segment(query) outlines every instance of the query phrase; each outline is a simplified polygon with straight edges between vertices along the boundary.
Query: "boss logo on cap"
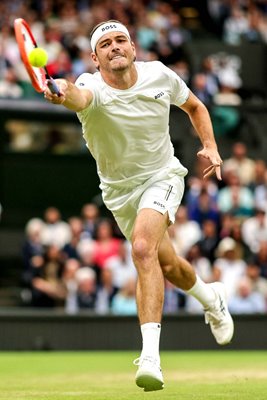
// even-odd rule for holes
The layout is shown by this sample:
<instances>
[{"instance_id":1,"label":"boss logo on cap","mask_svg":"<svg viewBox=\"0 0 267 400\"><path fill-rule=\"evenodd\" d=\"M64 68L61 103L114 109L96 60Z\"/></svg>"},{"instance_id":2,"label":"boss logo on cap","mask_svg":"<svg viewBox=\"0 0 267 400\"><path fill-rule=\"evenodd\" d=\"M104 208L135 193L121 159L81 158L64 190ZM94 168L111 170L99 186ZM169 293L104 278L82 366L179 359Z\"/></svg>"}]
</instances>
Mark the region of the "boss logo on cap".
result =
<instances>
[{"instance_id":1,"label":"boss logo on cap","mask_svg":"<svg viewBox=\"0 0 267 400\"><path fill-rule=\"evenodd\" d=\"M101 29L102 31L103 32L110 29L117 28L117 26L115 25L107 25L109 26L105 26Z\"/></svg>"}]
</instances>

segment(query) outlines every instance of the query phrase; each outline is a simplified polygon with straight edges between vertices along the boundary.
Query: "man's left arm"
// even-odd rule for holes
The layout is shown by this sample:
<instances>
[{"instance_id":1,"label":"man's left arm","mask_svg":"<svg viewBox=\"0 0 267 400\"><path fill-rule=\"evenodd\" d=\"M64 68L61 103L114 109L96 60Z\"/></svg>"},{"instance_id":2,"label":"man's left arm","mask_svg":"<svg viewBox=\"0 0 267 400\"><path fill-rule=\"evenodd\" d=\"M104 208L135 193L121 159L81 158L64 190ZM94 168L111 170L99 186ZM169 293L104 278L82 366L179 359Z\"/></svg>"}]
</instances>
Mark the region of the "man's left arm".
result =
<instances>
[{"instance_id":1,"label":"man's left arm","mask_svg":"<svg viewBox=\"0 0 267 400\"><path fill-rule=\"evenodd\" d=\"M207 159L211 162L210 166L204 170L204 178L207 178L215 173L217 178L217 179L221 180L221 170L222 160L218 152L216 141L214 135L211 119L208 111L205 105L190 91L189 96L187 100L180 108L187 113L191 121L191 122L197 133L204 148L198 152L197 155L199 157L203 157Z\"/></svg>"}]
</instances>

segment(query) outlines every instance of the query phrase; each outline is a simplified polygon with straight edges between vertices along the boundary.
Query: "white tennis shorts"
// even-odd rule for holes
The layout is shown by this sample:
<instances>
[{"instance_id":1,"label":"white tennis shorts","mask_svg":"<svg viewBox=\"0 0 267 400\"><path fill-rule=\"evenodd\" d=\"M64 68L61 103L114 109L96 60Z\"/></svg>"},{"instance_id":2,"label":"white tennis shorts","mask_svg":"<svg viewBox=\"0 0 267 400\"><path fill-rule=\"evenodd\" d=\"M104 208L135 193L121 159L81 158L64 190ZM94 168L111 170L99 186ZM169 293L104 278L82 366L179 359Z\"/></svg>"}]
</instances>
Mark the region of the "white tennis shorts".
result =
<instances>
[{"instance_id":1,"label":"white tennis shorts","mask_svg":"<svg viewBox=\"0 0 267 400\"><path fill-rule=\"evenodd\" d=\"M187 169L180 164L178 170L176 162L168 168L164 168L140 185L132 185L132 187L120 188L116 187L115 189L109 186L108 188L101 184L103 200L106 206L112 213L121 231L128 240L130 240L135 220L139 211L144 208L151 208L163 214L168 212L170 223L174 222L176 212L181 202L184 192L184 176L188 173Z\"/></svg>"}]
</instances>

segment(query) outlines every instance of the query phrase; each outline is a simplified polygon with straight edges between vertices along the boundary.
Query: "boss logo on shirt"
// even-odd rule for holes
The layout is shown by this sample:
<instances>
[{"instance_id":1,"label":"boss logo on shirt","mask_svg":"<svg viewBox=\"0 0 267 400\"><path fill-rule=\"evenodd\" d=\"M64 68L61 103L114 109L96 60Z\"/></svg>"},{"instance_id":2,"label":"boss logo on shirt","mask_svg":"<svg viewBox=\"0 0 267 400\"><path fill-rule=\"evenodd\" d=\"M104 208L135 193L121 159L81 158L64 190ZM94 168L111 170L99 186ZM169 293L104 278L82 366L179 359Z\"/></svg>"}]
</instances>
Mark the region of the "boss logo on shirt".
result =
<instances>
[{"instance_id":1,"label":"boss logo on shirt","mask_svg":"<svg viewBox=\"0 0 267 400\"><path fill-rule=\"evenodd\" d=\"M102 31L103 32L110 29L117 28L117 27L114 23L113 25L109 25L104 27L101 29Z\"/></svg>"},{"instance_id":2,"label":"boss logo on shirt","mask_svg":"<svg viewBox=\"0 0 267 400\"><path fill-rule=\"evenodd\" d=\"M154 96L155 99L157 99L163 96L164 94L164 92L161 92Z\"/></svg>"}]
</instances>

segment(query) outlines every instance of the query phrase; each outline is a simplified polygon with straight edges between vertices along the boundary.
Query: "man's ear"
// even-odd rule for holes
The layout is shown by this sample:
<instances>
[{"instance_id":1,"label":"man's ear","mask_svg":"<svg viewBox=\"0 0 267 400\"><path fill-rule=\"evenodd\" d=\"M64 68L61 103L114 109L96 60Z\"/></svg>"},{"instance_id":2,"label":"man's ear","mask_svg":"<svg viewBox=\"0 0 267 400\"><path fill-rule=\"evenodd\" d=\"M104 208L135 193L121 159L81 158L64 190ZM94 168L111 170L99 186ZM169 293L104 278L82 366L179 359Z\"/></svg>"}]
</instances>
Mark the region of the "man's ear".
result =
<instances>
[{"instance_id":1,"label":"man's ear","mask_svg":"<svg viewBox=\"0 0 267 400\"><path fill-rule=\"evenodd\" d=\"M97 53L92 52L91 55L91 57L94 63L96 68L99 69L99 65L98 58L96 54Z\"/></svg>"},{"instance_id":2,"label":"man's ear","mask_svg":"<svg viewBox=\"0 0 267 400\"><path fill-rule=\"evenodd\" d=\"M134 59L136 59L136 52L135 45L133 41L131 41L131 45L133 50L134 55Z\"/></svg>"}]
</instances>

